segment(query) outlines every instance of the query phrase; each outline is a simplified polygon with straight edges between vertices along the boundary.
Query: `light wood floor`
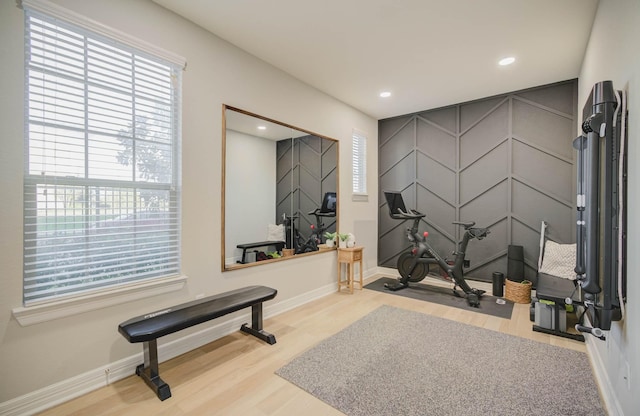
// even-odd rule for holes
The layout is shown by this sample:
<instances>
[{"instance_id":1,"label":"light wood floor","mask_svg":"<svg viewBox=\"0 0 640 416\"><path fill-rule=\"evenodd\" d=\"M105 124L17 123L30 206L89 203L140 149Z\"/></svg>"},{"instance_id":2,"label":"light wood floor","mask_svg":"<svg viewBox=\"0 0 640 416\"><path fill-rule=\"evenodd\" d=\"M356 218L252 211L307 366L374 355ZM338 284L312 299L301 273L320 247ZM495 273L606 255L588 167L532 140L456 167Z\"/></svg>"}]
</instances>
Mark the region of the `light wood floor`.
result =
<instances>
[{"instance_id":1,"label":"light wood floor","mask_svg":"<svg viewBox=\"0 0 640 416\"><path fill-rule=\"evenodd\" d=\"M516 304L510 320L368 290L356 290L354 295L339 292L264 321L264 329L276 335L277 343L271 346L243 333L237 332L161 364L160 369L161 376L171 387L172 397L162 403L138 376L132 376L41 413L43 415L219 415L324 415L343 415L336 410L274 374L276 370L320 341L339 331L383 304L421 312L492 330L580 351L585 351L584 343L532 331L529 316L529 304ZM357 385L353 392L357 395Z\"/></svg>"}]
</instances>

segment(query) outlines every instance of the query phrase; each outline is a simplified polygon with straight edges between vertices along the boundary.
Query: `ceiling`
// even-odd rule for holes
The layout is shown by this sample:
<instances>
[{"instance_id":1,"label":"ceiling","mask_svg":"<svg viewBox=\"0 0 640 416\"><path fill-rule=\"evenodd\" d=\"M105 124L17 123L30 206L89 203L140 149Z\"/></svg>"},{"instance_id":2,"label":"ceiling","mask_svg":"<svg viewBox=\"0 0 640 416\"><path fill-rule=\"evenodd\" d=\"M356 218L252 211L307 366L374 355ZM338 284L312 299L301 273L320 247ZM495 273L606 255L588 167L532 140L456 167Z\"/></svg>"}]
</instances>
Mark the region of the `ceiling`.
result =
<instances>
[{"instance_id":1,"label":"ceiling","mask_svg":"<svg viewBox=\"0 0 640 416\"><path fill-rule=\"evenodd\" d=\"M352 106L377 120L422 111L578 77L597 7L597 0L325 0L317 1L293 0L152 0L298 79ZM497 65L498 60L508 56L516 57L515 64L503 67ZM378 97L381 91L392 92L389 98Z\"/></svg>"}]
</instances>

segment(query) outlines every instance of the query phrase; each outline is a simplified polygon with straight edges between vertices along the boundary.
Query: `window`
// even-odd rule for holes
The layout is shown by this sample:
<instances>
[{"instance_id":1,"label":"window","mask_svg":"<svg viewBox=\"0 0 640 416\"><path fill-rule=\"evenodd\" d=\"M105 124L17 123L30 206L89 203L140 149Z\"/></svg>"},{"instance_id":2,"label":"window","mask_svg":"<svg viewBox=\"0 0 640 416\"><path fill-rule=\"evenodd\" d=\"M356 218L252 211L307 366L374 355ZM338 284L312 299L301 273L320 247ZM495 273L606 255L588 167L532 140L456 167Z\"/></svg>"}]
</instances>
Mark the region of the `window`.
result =
<instances>
[{"instance_id":1,"label":"window","mask_svg":"<svg viewBox=\"0 0 640 416\"><path fill-rule=\"evenodd\" d=\"M104 35L104 27L98 33L25 6L25 164L24 187L24 305L62 298L178 274L180 269L179 172L179 101L182 69L180 65Z\"/></svg>"},{"instance_id":2,"label":"window","mask_svg":"<svg viewBox=\"0 0 640 416\"><path fill-rule=\"evenodd\" d=\"M353 195L367 195L366 170L366 143L367 139L365 135L354 130L352 140L352 162L353 168L352 189Z\"/></svg>"}]
</instances>

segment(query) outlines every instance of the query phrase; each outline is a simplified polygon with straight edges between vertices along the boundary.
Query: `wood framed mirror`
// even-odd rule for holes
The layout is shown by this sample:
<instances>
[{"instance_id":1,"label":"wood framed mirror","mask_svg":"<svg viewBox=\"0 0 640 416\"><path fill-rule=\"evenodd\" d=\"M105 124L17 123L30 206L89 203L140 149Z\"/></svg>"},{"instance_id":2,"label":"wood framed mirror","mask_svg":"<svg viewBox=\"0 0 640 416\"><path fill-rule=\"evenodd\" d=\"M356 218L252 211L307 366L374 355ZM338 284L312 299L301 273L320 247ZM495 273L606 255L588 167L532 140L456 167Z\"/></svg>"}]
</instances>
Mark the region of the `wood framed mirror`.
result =
<instances>
[{"instance_id":1,"label":"wood framed mirror","mask_svg":"<svg viewBox=\"0 0 640 416\"><path fill-rule=\"evenodd\" d=\"M298 127L223 104L222 116L222 270L227 271L316 254L324 252L324 232L334 232L338 229L339 213L335 197L338 193L339 141ZM320 224L322 230L319 250L306 251L295 249L309 239ZM317 216L318 210L326 209L332 205L335 215Z\"/></svg>"}]
</instances>

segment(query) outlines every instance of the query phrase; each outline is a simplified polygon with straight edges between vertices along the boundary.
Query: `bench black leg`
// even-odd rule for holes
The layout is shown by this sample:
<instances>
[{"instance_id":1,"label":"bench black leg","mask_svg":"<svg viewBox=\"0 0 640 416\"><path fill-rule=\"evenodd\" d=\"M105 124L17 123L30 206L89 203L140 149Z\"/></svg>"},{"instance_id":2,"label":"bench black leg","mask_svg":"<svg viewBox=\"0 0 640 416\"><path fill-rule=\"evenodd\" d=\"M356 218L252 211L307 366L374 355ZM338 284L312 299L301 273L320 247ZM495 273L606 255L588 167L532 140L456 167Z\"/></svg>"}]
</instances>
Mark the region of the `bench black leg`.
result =
<instances>
[{"instance_id":1,"label":"bench black leg","mask_svg":"<svg viewBox=\"0 0 640 416\"><path fill-rule=\"evenodd\" d=\"M254 336L266 342L271 345L275 344L276 342L275 336L263 330L263 321L262 302L252 305L252 326L250 327L246 323L241 326L241 331L245 332Z\"/></svg>"},{"instance_id":2,"label":"bench black leg","mask_svg":"<svg viewBox=\"0 0 640 416\"><path fill-rule=\"evenodd\" d=\"M244 247L242 254L242 260L239 262L242 264L246 264L246 253L247 249L245 248Z\"/></svg>"},{"instance_id":3,"label":"bench black leg","mask_svg":"<svg viewBox=\"0 0 640 416\"><path fill-rule=\"evenodd\" d=\"M171 395L170 387L160 378L159 373L157 345L157 340L155 339L150 341L144 342L144 364L139 365L136 369L136 374L141 377L142 377L145 382L156 394L161 401L168 399Z\"/></svg>"}]
</instances>

